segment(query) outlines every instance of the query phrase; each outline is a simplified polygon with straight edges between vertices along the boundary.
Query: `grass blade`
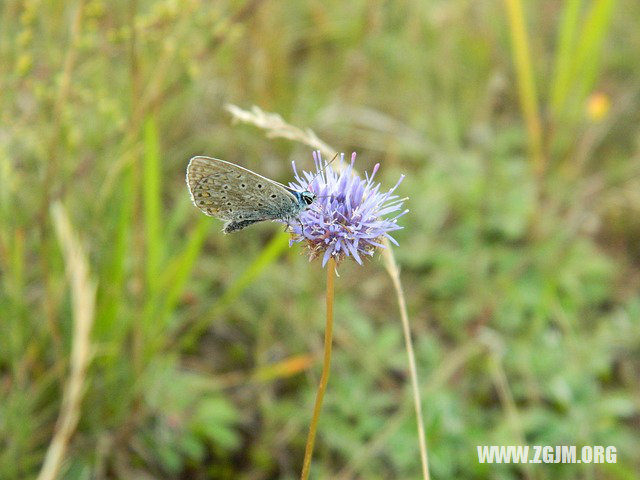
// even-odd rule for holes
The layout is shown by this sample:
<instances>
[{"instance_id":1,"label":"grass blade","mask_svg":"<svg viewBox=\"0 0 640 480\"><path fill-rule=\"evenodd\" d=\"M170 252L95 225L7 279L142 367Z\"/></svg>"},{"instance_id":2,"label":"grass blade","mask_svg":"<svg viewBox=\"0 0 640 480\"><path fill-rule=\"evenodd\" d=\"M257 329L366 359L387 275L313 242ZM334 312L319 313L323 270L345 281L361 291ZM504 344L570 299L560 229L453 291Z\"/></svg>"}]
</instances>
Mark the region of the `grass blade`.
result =
<instances>
[{"instance_id":1,"label":"grass blade","mask_svg":"<svg viewBox=\"0 0 640 480\"><path fill-rule=\"evenodd\" d=\"M279 234L274 236L261 253L249 266L243 273L224 293L206 314L202 315L198 321L190 326L186 332L182 335L180 342L183 348L190 348L204 331L210 323L234 301L238 298L241 293L250 285L257 280L262 273L288 248L288 241Z\"/></svg>"},{"instance_id":2,"label":"grass blade","mask_svg":"<svg viewBox=\"0 0 640 480\"><path fill-rule=\"evenodd\" d=\"M201 217L193 232L189 233L189 240L183 250L169 265L166 269L167 273L162 280L164 301L161 314L163 318L171 312L175 307L177 303L201 250L212 223L208 217Z\"/></svg>"},{"instance_id":3,"label":"grass blade","mask_svg":"<svg viewBox=\"0 0 640 480\"><path fill-rule=\"evenodd\" d=\"M606 36L610 27L616 0L598 0L594 2L586 15L580 35L576 38L576 31L578 27L582 2L578 0L571 0L567 5L559 35L558 46L559 50L556 63L556 69L551 98L551 107L557 118L561 119L567 115L571 115L574 119L581 116L583 109L581 105L595 83L600 62L600 54Z\"/></svg>"},{"instance_id":4,"label":"grass blade","mask_svg":"<svg viewBox=\"0 0 640 480\"><path fill-rule=\"evenodd\" d=\"M593 5L587 16L582 34L577 45L575 57L576 61L575 68L572 77L578 79L576 101L581 103L588 93L593 87L597 75L600 58L600 53L611 23L615 0L597 0Z\"/></svg>"},{"instance_id":5,"label":"grass blade","mask_svg":"<svg viewBox=\"0 0 640 480\"><path fill-rule=\"evenodd\" d=\"M111 257L109 261L101 275L102 282L98 294L98 304L96 324L96 331L99 336L104 333L115 328L117 324L115 320L120 307L124 300L125 267L129 250L133 220L133 207L135 203L135 193L132 169L129 165L121 177L119 192L120 196L118 203L116 215L117 215L115 230L110 249Z\"/></svg>"},{"instance_id":6,"label":"grass blade","mask_svg":"<svg viewBox=\"0 0 640 480\"><path fill-rule=\"evenodd\" d=\"M156 294L162 256L162 248L163 242L160 225L161 217L161 181L159 143L156 123L153 117L148 117L144 124L144 144L145 148L143 168L144 222L146 246L145 273L146 284L150 295Z\"/></svg>"},{"instance_id":7,"label":"grass blade","mask_svg":"<svg viewBox=\"0 0 640 480\"><path fill-rule=\"evenodd\" d=\"M569 0L564 9L561 26L558 34L557 45L557 52L555 66L555 73L553 78L551 96L551 105L552 109L557 116L565 103L567 95L570 89L571 76L573 61L573 53L575 45L576 32L578 27L582 0Z\"/></svg>"},{"instance_id":8,"label":"grass blade","mask_svg":"<svg viewBox=\"0 0 640 480\"><path fill-rule=\"evenodd\" d=\"M527 127L529 146L532 158L534 172L539 176L543 173L546 167L543 155L542 140L542 133L534 75L532 65L529 45L522 4L520 0L504 0L507 12L508 24L511 37L513 58L516 68L520 101Z\"/></svg>"}]
</instances>

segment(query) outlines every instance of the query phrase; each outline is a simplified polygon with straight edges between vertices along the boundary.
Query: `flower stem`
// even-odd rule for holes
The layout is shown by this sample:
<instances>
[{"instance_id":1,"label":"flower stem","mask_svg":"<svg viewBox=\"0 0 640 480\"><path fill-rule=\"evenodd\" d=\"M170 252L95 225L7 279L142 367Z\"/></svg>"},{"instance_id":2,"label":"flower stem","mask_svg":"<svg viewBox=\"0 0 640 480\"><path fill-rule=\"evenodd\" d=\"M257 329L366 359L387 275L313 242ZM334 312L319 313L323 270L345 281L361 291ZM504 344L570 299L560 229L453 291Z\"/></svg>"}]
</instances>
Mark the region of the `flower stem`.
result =
<instances>
[{"instance_id":1,"label":"flower stem","mask_svg":"<svg viewBox=\"0 0 640 480\"><path fill-rule=\"evenodd\" d=\"M334 278L336 265L332 256L328 262L326 267L327 271L326 298L326 322L324 342L324 352L322 372L321 377L316 396L312 419L307 440L303 465L301 476L301 480L305 480L308 478L312 457L317 426L325 392L329 377L332 345L333 317L334 291Z\"/></svg>"}]
</instances>

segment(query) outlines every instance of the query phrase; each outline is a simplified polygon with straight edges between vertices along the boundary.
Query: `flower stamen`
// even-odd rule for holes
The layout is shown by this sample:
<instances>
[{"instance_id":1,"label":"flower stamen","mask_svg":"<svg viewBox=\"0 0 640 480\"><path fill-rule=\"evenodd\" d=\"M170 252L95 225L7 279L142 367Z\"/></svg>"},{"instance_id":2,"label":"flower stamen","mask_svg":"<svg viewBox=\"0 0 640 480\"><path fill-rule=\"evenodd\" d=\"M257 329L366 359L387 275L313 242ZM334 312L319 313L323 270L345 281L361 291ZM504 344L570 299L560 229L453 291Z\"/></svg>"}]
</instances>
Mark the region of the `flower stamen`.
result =
<instances>
[{"instance_id":1,"label":"flower stamen","mask_svg":"<svg viewBox=\"0 0 640 480\"><path fill-rule=\"evenodd\" d=\"M351 160L347 166L336 171L329 165L325 165L319 152L313 152L314 163L316 167L316 172L298 172L294 161L293 168L296 182L291 183L290 187L300 190L307 189L316 194L316 199L310 208L302 212L299 217L300 225L292 225L290 244L304 241L308 249L310 259L317 258L323 252L323 267L332 256L337 263L347 256L353 257L358 263L362 264L361 255L372 256L376 249L382 247L381 240L386 237L397 246L396 240L388 233L403 228L397 224L397 219L408 212L408 209L398 213L406 199L393 194L404 178L403 174L394 187L384 193L380 193L381 186L373 180L381 165L377 163L370 174L365 173L364 180L353 173L356 154L352 153ZM396 215L390 218L383 217L395 211ZM344 164L344 154L340 154L340 164Z\"/></svg>"}]
</instances>

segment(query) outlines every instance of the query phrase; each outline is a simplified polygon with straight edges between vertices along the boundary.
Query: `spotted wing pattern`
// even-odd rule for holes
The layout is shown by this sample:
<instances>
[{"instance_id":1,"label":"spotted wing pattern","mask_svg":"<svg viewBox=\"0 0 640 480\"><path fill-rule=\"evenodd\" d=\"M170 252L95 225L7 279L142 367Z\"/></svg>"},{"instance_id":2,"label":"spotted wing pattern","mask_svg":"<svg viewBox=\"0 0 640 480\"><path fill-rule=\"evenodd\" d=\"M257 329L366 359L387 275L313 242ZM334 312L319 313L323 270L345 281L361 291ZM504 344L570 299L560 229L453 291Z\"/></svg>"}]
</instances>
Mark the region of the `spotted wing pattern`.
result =
<instances>
[{"instance_id":1,"label":"spotted wing pattern","mask_svg":"<svg viewBox=\"0 0 640 480\"><path fill-rule=\"evenodd\" d=\"M258 221L277 219L288 219L298 214L301 208L297 198L284 186L244 168L222 160L206 157L193 157L187 168L187 183L194 204L207 215L228 221L224 231L238 230Z\"/></svg>"}]
</instances>

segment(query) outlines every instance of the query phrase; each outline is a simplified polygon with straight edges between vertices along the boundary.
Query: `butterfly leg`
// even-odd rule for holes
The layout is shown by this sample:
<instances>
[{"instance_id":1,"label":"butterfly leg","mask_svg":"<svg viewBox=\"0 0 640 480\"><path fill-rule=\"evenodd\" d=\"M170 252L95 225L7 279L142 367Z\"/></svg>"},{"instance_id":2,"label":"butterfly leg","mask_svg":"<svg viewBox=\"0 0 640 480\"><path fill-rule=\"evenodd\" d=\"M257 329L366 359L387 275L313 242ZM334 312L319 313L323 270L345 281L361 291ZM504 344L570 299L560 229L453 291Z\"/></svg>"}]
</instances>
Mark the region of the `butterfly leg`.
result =
<instances>
[{"instance_id":1,"label":"butterfly leg","mask_svg":"<svg viewBox=\"0 0 640 480\"><path fill-rule=\"evenodd\" d=\"M243 229L248 226L261 221L261 220L255 220L228 221L224 226L223 231L225 234L229 233Z\"/></svg>"},{"instance_id":2,"label":"butterfly leg","mask_svg":"<svg viewBox=\"0 0 640 480\"><path fill-rule=\"evenodd\" d=\"M284 230L285 233L289 233L293 234L295 233L291 226L290 219L288 219L287 221L286 219L286 224ZM304 238L304 224L298 220L299 221L302 232L301 234Z\"/></svg>"},{"instance_id":3,"label":"butterfly leg","mask_svg":"<svg viewBox=\"0 0 640 480\"><path fill-rule=\"evenodd\" d=\"M286 233L294 234L295 233L292 227L291 222L292 218L290 217L288 217L283 219L286 223L286 225L284 231Z\"/></svg>"}]
</instances>

